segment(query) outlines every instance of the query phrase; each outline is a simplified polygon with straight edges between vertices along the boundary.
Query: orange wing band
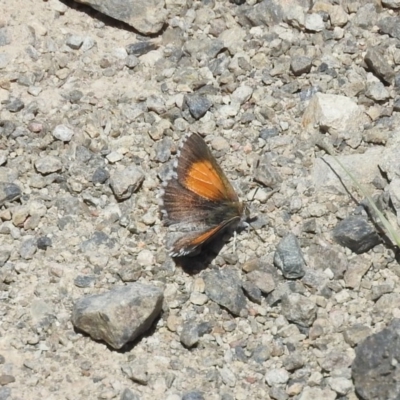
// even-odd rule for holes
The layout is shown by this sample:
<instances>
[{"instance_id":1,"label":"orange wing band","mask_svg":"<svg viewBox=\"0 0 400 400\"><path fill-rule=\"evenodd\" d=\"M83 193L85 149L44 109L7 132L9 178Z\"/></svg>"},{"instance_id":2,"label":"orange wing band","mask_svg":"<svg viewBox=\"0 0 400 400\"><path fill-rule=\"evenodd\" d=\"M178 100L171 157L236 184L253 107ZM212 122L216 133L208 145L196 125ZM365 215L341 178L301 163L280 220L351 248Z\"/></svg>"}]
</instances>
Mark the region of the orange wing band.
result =
<instances>
[{"instance_id":1,"label":"orange wing band","mask_svg":"<svg viewBox=\"0 0 400 400\"><path fill-rule=\"evenodd\" d=\"M226 199L229 195L225 185L223 179L213 167L210 161L206 160L202 160L193 164L186 174L185 179L185 185L189 190L206 199L213 201L220 201Z\"/></svg>"}]
</instances>

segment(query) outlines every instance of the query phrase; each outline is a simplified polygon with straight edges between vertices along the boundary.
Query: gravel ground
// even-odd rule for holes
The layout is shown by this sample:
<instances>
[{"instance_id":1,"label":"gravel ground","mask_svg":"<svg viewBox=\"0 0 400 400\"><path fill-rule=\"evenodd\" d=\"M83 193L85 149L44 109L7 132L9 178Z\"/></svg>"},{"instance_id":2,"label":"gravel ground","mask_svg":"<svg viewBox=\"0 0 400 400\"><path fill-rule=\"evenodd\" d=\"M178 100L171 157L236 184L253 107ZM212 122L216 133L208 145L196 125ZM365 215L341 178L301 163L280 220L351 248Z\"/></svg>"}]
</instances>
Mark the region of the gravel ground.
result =
<instances>
[{"instance_id":1,"label":"gravel ground","mask_svg":"<svg viewBox=\"0 0 400 400\"><path fill-rule=\"evenodd\" d=\"M373 381L375 366L366 367L364 340L372 350L389 344L385 354L400 354L397 319L400 315L400 268L389 242L378 235L369 220L362 198L332 159L315 142L323 138L377 200L396 230L400 225L400 22L398 1L349 0L308 2L299 0L232 3L225 1L166 1L164 29L148 37L128 26L72 1L0 0L0 399L166 399L170 400L293 399L396 399L400 390L384 377L396 372L397 360L389 357L390 365ZM242 199L248 200L257 233L247 229L225 245L204 269L204 259L186 259L182 268L169 257L163 245L166 231L159 216L157 194L170 169L180 141L187 132L201 133ZM153 292L155 301L138 308L150 307L151 321L139 326L134 342L105 342L74 327L87 296L107 293L127 284L136 294Z\"/></svg>"}]
</instances>

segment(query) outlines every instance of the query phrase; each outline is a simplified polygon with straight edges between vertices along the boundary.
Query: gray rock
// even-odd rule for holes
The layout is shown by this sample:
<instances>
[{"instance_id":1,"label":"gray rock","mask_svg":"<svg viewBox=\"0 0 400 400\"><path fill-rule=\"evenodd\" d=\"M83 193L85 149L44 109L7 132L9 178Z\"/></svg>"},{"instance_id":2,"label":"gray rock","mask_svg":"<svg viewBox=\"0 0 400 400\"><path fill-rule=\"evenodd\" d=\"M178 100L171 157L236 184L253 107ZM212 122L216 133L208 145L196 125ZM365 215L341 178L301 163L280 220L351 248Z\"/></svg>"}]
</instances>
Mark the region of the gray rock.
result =
<instances>
[{"instance_id":1,"label":"gray rock","mask_svg":"<svg viewBox=\"0 0 400 400\"><path fill-rule=\"evenodd\" d=\"M50 238L46 236L42 236L38 238L37 243L37 247L42 250L46 250L47 248L52 246L52 242L51 238Z\"/></svg>"},{"instance_id":2,"label":"gray rock","mask_svg":"<svg viewBox=\"0 0 400 400\"><path fill-rule=\"evenodd\" d=\"M186 393L182 396L182 400L205 400L205 398L203 392L196 390L194 390Z\"/></svg>"},{"instance_id":3,"label":"gray rock","mask_svg":"<svg viewBox=\"0 0 400 400\"><path fill-rule=\"evenodd\" d=\"M155 156L156 161L158 161L164 163L166 162L170 159L171 155L171 148L173 144L171 138L168 137L164 137L164 138L157 142L155 149L156 153L156 158Z\"/></svg>"},{"instance_id":4,"label":"gray rock","mask_svg":"<svg viewBox=\"0 0 400 400\"><path fill-rule=\"evenodd\" d=\"M400 7L400 0L382 0L382 4L386 7L395 9L399 9Z\"/></svg>"},{"instance_id":5,"label":"gray rock","mask_svg":"<svg viewBox=\"0 0 400 400\"><path fill-rule=\"evenodd\" d=\"M78 300L74 306L72 316L72 321L75 327L87 333L95 340L103 340L115 349L119 349L129 342L135 339L149 328L161 311L163 296L162 291L156 287L137 283L133 283L125 286L116 288L108 292L98 295L87 296Z\"/></svg>"},{"instance_id":6,"label":"gray rock","mask_svg":"<svg viewBox=\"0 0 400 400\"><path fill-rule=\"evenodd\" d=\"M106 169L102 167L98 167L94 172L92 176L92 182L93 184L100 183L98 184L103 184L109 179L110 175L110 174Z\"/></svg>"},{"instance_id":7,"label":"gray rock","mask_svg":"<svg viewBox=\"0 0 400 400\"><path fill-rule=\"evenodd\" d=\"M131 44L130 44L126 46L126 51L129 56L135 56L137 57L157 49L158 48L157 44L154 43L149 41L143 41Z\"/></svg>"},{"instance_id":8,"label":"gray rock","mask_svg":"<svg viewBox=\"0 0 400 400\"><path fill-rule=\"evenodd\" d=\"M6 101L5 102L5 108L11 112L16 113L22 110L25 106L24 102L20 99L15 97L10 96L8 100Z\"/></svg>"},{"instance_id":9,"label":"gray rock","mask_svg":"<svg viewBox=\"0 0 400 400\"><path fill-rule=\"evenodd\" d=\"M386 17L382 19L378 22L378 26L380 29L382 33L387 34L392 37L400 40L400 17L396 16L392 17Z\"/></svg>"},{"instance_id":10,"label":"gray rock","mask_svg":"<svg viewBox=\"0 0 400 400\"><path fill-rule=\"evenodd\" d=\"M393 400L397 399L400 392L400 382L395 378L399 373L399 367L397 361L400 356L400 337L399 333L400 327L400 319L394 319L388 327L379 332L368 337L356 347L356 356L352 365L352 376L356 391L360 397L366 400L381 399Z\"/></svg>"},{"instance_id":11,"label":"gray rock","mask_svg":"<svg viewBox=\"0 0 400 400\"><path fill-rule=\"evenodd\" d=\"M269 393L270 398L274 399L275 400L285 400L289 398L289 395L282 389L276 386L274 386L270 388L268 393Z\"/></svg>"},{"instance_id":12,"label":"gray rock","mask_svg":"<svg viewBox=\"0 0 400 400\"><path fill-rule=\"evenodd\" d=\"M364 274L368 271L371 266L371 264L362 260L353 260L351 264L349 264L344 276L346 287L353 288L357 288L359 285Z\"/></svg>"},{"instance_id":13,"label":"gray rock","mask_svg":"<svg viewBox=\"0 0 400 400\"><path fill-rule=\"evenodd\" d=\"M263 185L272 189L276 188L282 181L281 177L276 171L274 167L272 167L269 155L265 154L260 159L256 160L255 164L254 179L255 181L260 183Z\"/></svg>"},{"instance_id":14,"label":"gray rock","mask_svg":"<svg viewBox=\"0 0 400 400\"><path fill-rule=\"evenodd\" d=\"M77 50L82 46L84 39L84 38L78 35L71 35L67 38L66 42L67 46L68 46L73 49Z\"/></svg>"},{"instance_id":15,"label":"gray rock","mask_svg":"<svg viewBox=\"0 0 400 400\"><path fill-rule=\"evenodd\" d=\"M277 368L273 369L269 369L266 374L265 379L268 385L270 386L274 386L284 384L289 380L289 375L287 371L283 368Z\"/></svg>"},{"instance_id":16,"label":"gray rock","mask_svg":"<svg viewBox=\"0 0 400 400\"><path fill-rule=\"evenodd\" d=\"M84 52L86 52L93 48L96 44L96 42L93 38L89 36L85 36L83 40L82 47L81 45L81 50Z\"/></svg>"},{"instance_id":17,"label":"gray rock","mask_svg":"<svg viewBox=\"0 0 400 400\"><path fill-rule=\"evenodd\" d=\"M7 387L1 387L0 390L0 400L8 400L11 395L11 388Z\"/></svg>"},{"instance_id":18,"label":"gray rock","mask_svg":"<svg viewBox=\"0 0 400 400\"><path fill-rule=\"evenodd\" d=\"M225 269L221 270L216 270L206 271L203 277L205 284L205 292L209 298L221 306L229 310L233 315L240 315L241 311L245 309L246 305L246 299L241 288L241 282L237 275L232 271Z\"/></svg>"},{"instance_id":19,"label":"gray rock","mask_svg":"<svg viewBox=\"0 0 400 400\"><path fill-rule=\"evenodd\" d=\"M378 19L378 8L375 4L371 3L367 3L358 8L356 14L352 20L352 24L361 28L367 30L371 28L377 23Z\"/></svg>"},{"instance_id":20,"label":"gray rock","mask_svg":"<svg viewBox=\"0 0 400 400\"><path fill-rule=\"evenodd\" d=\"M272 26L281 22L283 18L283 11L279 3L272 0L264 0L259 3L255 5L244 5L240 6L237 12L238 17L241 25L254 26Z\"/></svg>"},{"instance_id":21,"label":"gray rock","mask_svg":"<svg viewBox=\"0 0 400 400\"><path fill-rule=\"evenodd\" d=\"M125 60L125 64L128 68L132 69L136 67L139 63L139 59L136 56L132 54L133 55L128 55Z\"/></svg>"},{"instance_id":22,"label":"gray rock","mask_svg":"<svg viewBox=\"0 0 400 400\"><path fill-rule=\"evenodd\" d=\"M295 76L299 76L303 74L307 73L311 71L312 63L312 59L308 57L304 56L296 56L291 59L291 62L290 67L292 71Z\"/></svg>"},{"instance_id":23,"label":"gray rock","mask_svg":"<svg viewBox=\"0 0 400 400\"><path fill-rule=\"evenodd\" d=\"M126 376L134 382L142 385L146 385L148 384L149 376L148 369L145 361L143 360L134 360L136 361L130 363L123 366L122 365L122 370Z\"/></svg>"},{"instance_id":24,"label":"gray rock","mask_svg":"<svg viewBox=\"0 0 400 400\"><path fill-rule=\"evenodd\" d=\"M373 184L374 178L380 173L379 168L385 168L386 160L391 160L386 164L390 164L389 175L393 169L393 160L389 151L384 152L379 147L368 150L363 154L355 154L336 157L346 168L351 171L356 180L367 189L371 191L375 188ZM332 193L346 193L349 189L357 189L352 181L338 164L333 157L326 155L322 159L316 158L313 170L313 180L317 190ZM399 171L400 169L400 161L399 163Z\"/></svg>"},{"instance_id":25,"label":"gray rock","mask_svg":"<svg viewBox=\"0 0 400 400\"><path fill-rule=\"evenodd\" d=\"M83 96L83 95L82 91L78 90L75 89L68 93L68 97L69 101L73 104L78 104L82 98ZM54 136L54 133L53 134Z\"/></svg>"},{"instance_id":26,"label":"gray rock","mask_svg":"<svg viewBox=\"0 0 400 400\"><path fill-rule=\"evenodd\" d=\"M211 60L215 58L225 47L224 41L217 39L212 39L204 35L193 39L189 40L184 43L184 50L191 55L195 57L199 57L204 58Z\"/></svg>"},{"instance_id":27,"label":"gray rock","mask_svg":"<svg viewBox=\"0 0 400 400\"><path fill-rule=\"evenodd\" d=\"M207 333L211 332L212 328L211 324L207 322L203 322L199 324L192 321L184 323L180 337L180 341L185 347L190 348L196 345L199 341L200 337Z\"/></svg>"},{"instance_id":28,"label":"gray rock","mask_svg":"<svg viewBox=\"0 0 400 400\"><path fill-rule=\"evenodd\" d=\"M59 158L58 158L54 156L46 156L36 160L34 164L37 171L42 174L45 175L56 172L60 171L62 168L62 164Z\"/></svg>"},{"instance_id":29,"label":"gray rock","mask_svg":"<svg viewBox=\"0 0 400 400\"><path fill-rule=\"evenodd\" d=\"M306 29L312 32L318 32L322 31L325 27L325 25L323 19L321 15L317 13L313 13L311 14L307 14L305 17L305 22L304 24Z\"/></svg>"},{"instance_id":30,"label":"gray rock","mask_svg":"<svg viewBox=\"0 0 400 400\"><path fill-rule=\"evenodd\" d=\"M82 288L85 288L93 286L95 282L95 276L93 275L79 275L75 277L74 282L75 286Z\"/></svg>"},{"instance_id":31,"label":"gray rock","mask_svg":"<svg viewBox=\"0 0 400 400\"><path fill-rule=\"evenodd\" d=\"M282 297L281 312L284 317L289 321L304 327L308 327L312 325L312 324L316 318L316 314L317 308L315 303L309 299L304 296L297 293L293 293Z\"/></svg>"},{"instance_id":32,"label":"gray rock","mask_svg":"<svg viewBox=\"0 0 400 400\"><path fill-rule=\"evenodd\" d=\"M302 278L302 282L305 286L309 288L311 293L323 293L329 281L325 273L321 270L315 270L308 268L307 268L303 277Z\"/></svg>"},{"instance_id":33,"label":"gray rock","mask_svg":"<svg viewBox=\"0 0 400 400\"><path fill-rule=\"evenodd\" d=\"M161 114L165 113L166 109L165 103L164 99L160 96L159 96L152 95L147 98L146 104L149 111L153 111L157 113L157 114Z\"/></svg>"},{"instance_id":34,"label":"gray rock","mask_svg":"<svg viewBox=\"0 0 400 400\"><path fill-rule=\"evenodd\" d=\"M332 236L335 241L343 246L350 248L354 252L358 254L366 252L381 243L381 239L372 225L368 221L366 217L360 216L350 216L339 222L332 232Z\"/></svg>"},{"instance_id":35,"label":"gray rock","mask_svg":"<svg viewBox=\"0 0 400 400\"><path fill-rule=\"evenodd\" d=\"M279 268L282 272L284 277L288 279L297 279L303 277L305 273L304 269L305 263L303 256L297 237L294 234L290 233L280 241L277 247L276 251L274 255L274 262L275 266Z\"/></svg>"},{"instance_id":36,"label":"gray rock","mask_svg":"<svg viewBox=\"0 0 400 400\"><path fill-rule=\"evenodd\" d=\"M353 352L335 349L328 352L324 358L319 360L320 365L324 370L329 372L348 368L351 364L353 360Z\"/></svg>"},{"instance_id":37,"label":"gray rock","mask_svg":"<svg viewBox=\"0 0 400 400\"><path fill-rule=\"evenodd\" d=\"M265 345L258 345L253 351L252 355L252 359L258 363L261 364L269 359L270 359L271 353L271 351L269 347Z\"/></svg>"},{"instance_id":38,"label":"gray rock","mask_svg":"<svg viewBox=\"0 0 400 400\"><path fill-rule=\"evenodd\" d=\"M4 182L0 182L0 206L2 206L7 202L11 202L17 200L21 197L22 193L21 190L19 186L13 183Z\"/></svg>"},{"instance_id":39,"label":"gray rock","mask_svg":"<svg viewBox=\"0 0 400 400\"><path fill-rule=\"evenodd\" d=\"M91 238L82 242L80 246L82 252L84 252L84 253L97 250L99 246L105 246L110 249L112 249L116 244L116 239L112 238L104 232L99 231L95 231Z\"/></svg>"},{"instance_id":40,"label":"gray rock","mask_svg":"<svg viewBox=\"0 0 400 400\"><path fill-rule=\"evenodd\" d=\"M65 125L57 125L54 129L52 133L53 137L54 137L59 140L66 142L69 142L72 138L74 134L74 132L72 129Z\"/></svg>"},{"instance_id":41,"label":"gray rock","mask_svg":"<svg viewBox=\"0 0 400 400\"><path fill-rule=\"evenodd\" d=\"M207 97L195 94L190 95L185 95L183 105L183 110L188 109L191 116L197 120L201 118L209 110L212 105L212 103Z\"/></svg>"},{"instance_id":42,"label":"gray rock","mask_svg":"<svg viewBox=\"0 0 400 400\"><path fill-rule=\"evenodd\" d=\"M131 26L143 34L153 34L159 32L163 27L167 17L167 12L164 8L164 0L139 0L134 2L126 0L75 0L78 2L88 5L104 14L116 19L124 22Z\"/></svg>"},{"instance_id":43,"label":"gray rock","mask_svg":"<svg viewBox=\"0 0 400 400\"><path fill-rule=\"evenodd\" d=\"M260 289L253 283L248 281L242 283L242 287L247 297L252 301L258 304L261 304L262 298L262 293Z\"/></svg>"},{"instance_id":44,"label":"gray rock","mask_svg":"<svg viewBox=\"0 0 400 400\"><path fill-rule=\"evenodd\" d=\"M110 186L115 196L119 200L124 200L130 198L132 194L138 190L144 179L144 174L142 170L136 166L132 165L122 170L118 170L114 172L111 176L110 181Z\"/></svg>"},{"instance_id":45,"label":"gray rock","mask_svg":"<svg viewBox=\"0 0 400 400\"><path fill-rule=\"evenodd\" d=\"M372 48L367 51L364 60L367 65L376 76L381 79L388 84L392 84L395 74L393 69L387 62L382 52L377 48Z\"/></svg>"},{"instance_id":46,"label":"gray rock","mask_svg":"<svg viewBox=\"0 0 400 400\"><path fill-rule=\"evenodd\" d=\"M302 122L305 127L318 127L323 130L348 141L351 146L358 146L361 140L361 134L365 119L363 114L360 108L355 101L345 96L320 93L316 93L309 103L304 113Z\"/></svg>"},{"instance_id":47,"label":"gray rock","mask_svg":"<svg viewBox=\"0 0 400 400\"><path fill-rule=\"evenodd\" d=\"M301 368L303 367L305 363L303 358L301 354L299 352L295 352L290 354L284 359L283 365L285 369L291 372Z\"/></svg>"},{"instance_id":48,"label":"gray rock","mask_svg":"<svg viewBox=\"0 0 400 400\"><path fill-rule=\"evenodd\" d=\"M26 260L31 259L32 259L37 250L37 240L33 237L28 237L23 240L21 244L19 252L21 257Z\"/></svg>"},{"instance_id":49,"label":"gray rock","mask_svg":"<svg viewBox=\"0 0 400 400\"><path fill-rule=\"evenodd\" d=\"M140 400L140 396L136 393L134 393L131 389L127 388L125 388L121 394L120 399L118 400Z\"/></svg>"},{"instance_id":50,"label":"gray rock","mask_svg":"<svg viewBox=\"0 0 400 400\"><path fill-rule=\"evenodd\" d=\"M391 97L388 91L385 87L382 82L372 82L367 84L367 89L365 92L365 96L377 102L382 102L387 100Z\"/></svg>"},{"instance_id":51,"label":"gray rock","mask_svg":"<svg viewBox=\"0 0 400 400\"><path fill-rule=\"evenodd\" d=\"M373 333L371 327L361 324L355 324L343 332L343 336L346 343L353 347L357 345Z\"/></svg>"},{"instance_id":52,"label":"gray rock","mask_svg":"<svg viewBox=\"0 0 400 400\"><path fill-rule=\"evenodd\" d=\"M261 270L254 270L247 274L247 276L248 280L254 284L264 295L267 295L272 292L275 288L275 283L274 278L272 274Z\"/></svg>"}]
</instances>

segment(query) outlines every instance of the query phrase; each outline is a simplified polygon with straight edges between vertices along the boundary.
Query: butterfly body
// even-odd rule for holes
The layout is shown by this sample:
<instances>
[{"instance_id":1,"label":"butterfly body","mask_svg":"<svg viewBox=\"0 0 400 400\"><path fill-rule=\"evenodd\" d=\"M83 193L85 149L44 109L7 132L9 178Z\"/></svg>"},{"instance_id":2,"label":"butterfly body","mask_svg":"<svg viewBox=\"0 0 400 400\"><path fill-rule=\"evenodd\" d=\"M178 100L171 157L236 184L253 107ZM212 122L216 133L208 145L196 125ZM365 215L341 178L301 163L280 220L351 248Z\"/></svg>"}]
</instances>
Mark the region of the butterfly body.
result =
<instances>
[{"instance_id":1,"label":"butterfly body","mask_svg":"<svg viewBox=\"0 0 400 400\"><path fill-rule=\"evenodd\" d=\"M174 166L174 172L163 184L161 211L165 225L169 226L169 237L167 241L171 257L178 257L195 254L200 250L202 245L210 241L217 235L228 229L234 230L247 218L247 209L245 204L240 201L235 191L203 139L197 134L192 133L186 136L181 145Z\"/></svg>"}]
</instances>

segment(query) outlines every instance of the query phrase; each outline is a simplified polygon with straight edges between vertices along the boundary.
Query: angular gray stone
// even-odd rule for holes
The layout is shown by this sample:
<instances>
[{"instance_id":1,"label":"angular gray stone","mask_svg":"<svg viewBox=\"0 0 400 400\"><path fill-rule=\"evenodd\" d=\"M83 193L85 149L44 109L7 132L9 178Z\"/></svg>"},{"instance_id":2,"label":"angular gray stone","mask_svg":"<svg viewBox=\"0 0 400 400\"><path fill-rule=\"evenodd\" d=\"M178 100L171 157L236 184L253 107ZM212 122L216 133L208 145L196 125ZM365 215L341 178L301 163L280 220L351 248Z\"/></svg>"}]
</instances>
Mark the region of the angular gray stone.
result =
<instances>
[{"instance_id":1,"label":"angular gray stone","mask_svg":"<svg viewBox=\"0 0 400 400\"><path fill-rule=\"evenodd\" d=\"M84 39L83 37L76 35L71 35L67 38L66 43L70 48L77 50L82 46Z\"/></svg>"},{"instance_id":2,"label":"angular gray stone","mask_svg":"<svg viewBox=\"0 0 400 400\"><path fill-rule=\"evenodd\" d=\"M247 274L247 279L251 282L265 295L269 294L271 292L275 289L275 282L273 277L270 273L260 270L254 270Z\"/></svg>"},{"instance_id":3,"label":"angular gray stone","mask_svg":"<svg viewBox=\"0 0 400 400\"><path fill-rule=\"evenodd\" d=\"M297 237L294 234L290 233L280 241L277 247L276 251L274 255L274 262L275 266L279 268L282 272L285 278L290 279L297 279L303 277L305 273L304 269L305 263L303 256Z\"/></svg>"},{"instance_id":4,"label":"angular gray stone","mask_svg":"<svg viewBox=\"0 0 400 400\"><path fill-rule=\"evenodd\" d=\"M281 308L281 312L284 317L289 321L304 327L308 327L312 325L316 318L316 314L317 308L316 304L312 301L304 296L297 293L292 293L287 295L282 298Z\"/></svg>"},{"instance_id":5,"label":"angular gray stone","mask_svg":"<svg viewBox=\"0 0 400 400\"><path fill-rule=\"evenodd\" d=\"M66 142L69 142L72 138L74 134L74 132L72 129L65 125L57 125L54 129L52 133L53 137L54 137L59 140Z\"/></svg>"},{"instance_id":6,"label":"angular gray stone","mask_svg":"<svg viewBox=\"0 0 400 400\"><path fill-rule=\"evenodd\" d=\"M299 76L306 73L310 72L312 65L312 59L308 57L304 56L297 56L292 58L290 65L292 71L295 76Z\"/></svg>"},{"instance_id":7,"label":"angular gray stone","mask_svg":"<svg viewBox=\"0 0 400 400\"><path fill-rule=\"evenodd\" d=\"M163 298L163 292L158 288L153 286L137 283L133 283L128 285L116 288L103 294L87 296L78 300L74 306L72 316L72 322L75 327L87 333L95 340L103 340L115 349L119 349L149 329L155 319L161 311Z\"/></svg>"},{"instance_id":8,"label":"angular gray stone","mask_svg":"<svg viewBox=\"0 0 400 400\"><path fill-rule=\"evenodd\" d=\"M22 194L21 190L19 186L13 183L4 182L0 182L0 206L4 205L7 202L11 202L20 198Z\"/></svg>"},{"instance_id":9,"label":"angular gray stone","mask_svg":"<svg viewBox=\"0 0 400 400\"><path fill-rule=\"evenodd\" d=\"M399 40L400 40L400 17L398 16L394 16L392 17L386 17L379 21L378 24L379 29L380 27L381 32Z\"/></svg>"},{"instance_id":10,"label":"angular gray stone","mask_svg":"<svg viewBox=\"0 0 400 400\"><path fill-rule=\"evenodd\" d=\"M380 243L381 243L381 239L374 228L364 216L350 216L339 222L332 232L332 236L335 241L343 246L350 248L354 252L358 254L366 252Z\"/></svg>"},{"instance_id":11,"label":"angular gray stone","mask_svg":"<svg viewBox=\"0 0 400 400\"><path fill-rule=\"evenodd\" d=\"M275 169L271 164L270 155L266 154L256 160L254 167L255 171L254 172L254 180L269 188L273 189L277 187L282 181L281 177Z\"/></svg>"},{"instance_id":12,"label":"angular gray stone","mask_svg":"<svg viewBox=\"0 0 400 400\"><path fill-rule=\"evenodd\" d=\"M111 176L110 181L110 185L113 192L115 196L118 200L124 200L130 198L133 193L139 188L142 183L144 179L144 174L142 170L136 166L132 165L122 170L118 170L114 172Z\"/></svg>"},{"instance_id":13,"label":"angular gray stone","mask_svg":"<svg viewBox=\"0 0 400 400\"><path fill-rule=\"evenodd\" d=\"M211 333L212 327L209 322L203 322L199 324L195 322L189 321L183 325L182 331L180 335L180 341L185 347L190 348L197 344L201 336L207 333Z\"/></svg>"},{"instance_id":14,"label":"angular gray stone","mask_svg":"<svg viewBox=\"0 0 400 400\"><path fill-rule=\"evenodd\" d=\"M126 51L129 56L135 56L137 57L147 53L158 48L158 45L152 42L148 41L141 41L136 43L130 44L126 46ZM137 58L135 59L139 62Z\"/></svg>"},{"instance_id":15,"label":"angular gray stone","mask_svg":"<svg viewBox=\"0 0 400 400\"><path fill-rule=\"evenodd\" d=\"M192 117L196 119L200 119L208 110L212 105L212 103L207 97L195 94L187 95L184 97L183 110L188 109Z\"/></svg>"},{"instance_id":16,"label":"angular gray stone","mask_svg":"<svg viewBox=\"0 0 400 400\"><path fill-rule=\"evenodd\" d=\"M360 324L355 324L343 332L343 336L346 343L353 347L357 345L365 339L372 334L372 328L366 325Z\"/></svg>"},{"instance_id":17,"label":"angular gray stone","mask_svg":"<svg viewBox=\"0 0 400 400\"><path fill-rule=\"evenodd\" d=\"M394 400L398 399L400 391L400 383L398 379L400 364L396 361L400 359L400 320L395 318L388 327L379 332L368 337L356 347L356 356L352 364L352 376L356 391L361 398L365 400L373 400L377 399Z\"/></svg>"},{"instance_id":18,"label":"angular gray stone","mask_svg":"<svg viewBox=\"0 0 400 400\"><path fill-rule=\"evenodd\" d=\"M384 57L383 52L376 48L372 48L367 51L364 60L367 65L376 76L381 79L388 84L392 84L395 74L393 69L388 63Z\"/></svg>"},{"instance_id":19,"label":"angular gray stone","mask_svg":"<svg viewBox=\"0 0 400 400\"><path fill-rule=\"evenodd\" d=\"M116 19L124 22L136 29L143 34L153 34L159 32L163 27L167 17L167 12L164 8L165 0L137 0L133 1L127 0L75 0L78 2L88 5L104 14Z\"/></svg>"},{"instance_id":20,"label":"angular gray stone","mask_svg":"<svg viewBox=\"0 0 400 400\"><path fill-rule=\"evenodd\" d=\"M246 299L243 293L240 280L235 272L225 269L221 270L216 270L206 271L203 277L205 284L205 292L209 298L221 306L229 310L233 315L240 315L241 311L245 309L246 305Z\"/></svg>"},{"instance_id":21,"label":"angular gray stone","mask_svg":"<svg viewBox=\"0 0 400 400\"><path fill-rule=\"evenodd\" d=\"M283 11L279 3L272 0L264 0L259 3L255 5L249 5L245 4L239 7L237 14L241 25L254 26L272 26L281 22L283 18Z\"/></svg>"},{"instance_id":22,"label":"angular gray stone","mask_svg":"<svg viewBox=\"0 0 400 400\"><path fill-rule=\"evenodd\" d=\"M59 171L62 169L62 164L58 157L52 156L46 156L41 158L40 158L35 161L35 167L38 172L44 175L45 175Z\"/></svg>"}]
</instances>

